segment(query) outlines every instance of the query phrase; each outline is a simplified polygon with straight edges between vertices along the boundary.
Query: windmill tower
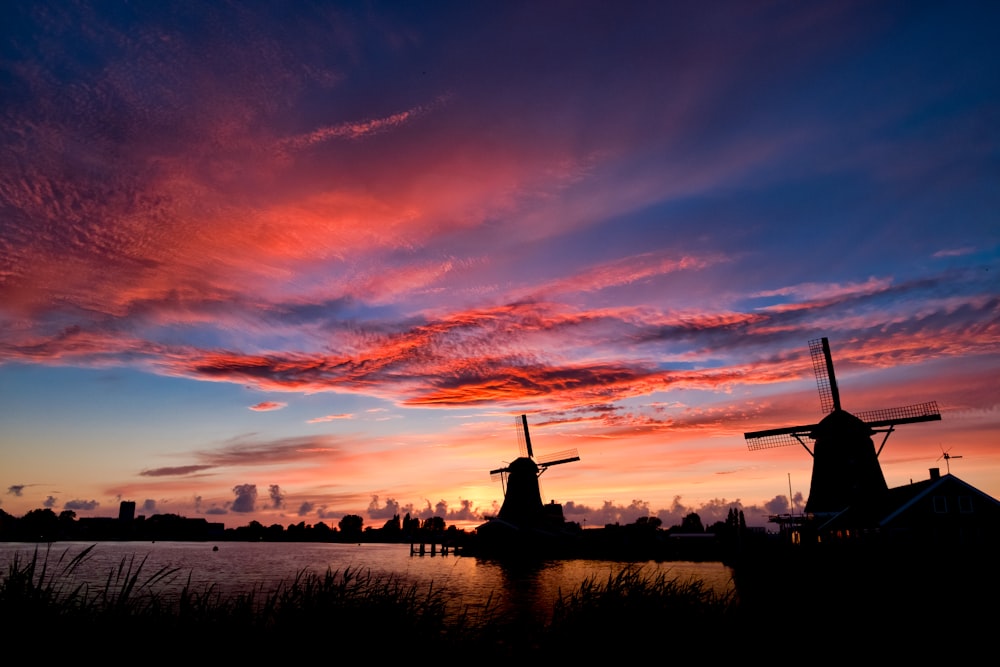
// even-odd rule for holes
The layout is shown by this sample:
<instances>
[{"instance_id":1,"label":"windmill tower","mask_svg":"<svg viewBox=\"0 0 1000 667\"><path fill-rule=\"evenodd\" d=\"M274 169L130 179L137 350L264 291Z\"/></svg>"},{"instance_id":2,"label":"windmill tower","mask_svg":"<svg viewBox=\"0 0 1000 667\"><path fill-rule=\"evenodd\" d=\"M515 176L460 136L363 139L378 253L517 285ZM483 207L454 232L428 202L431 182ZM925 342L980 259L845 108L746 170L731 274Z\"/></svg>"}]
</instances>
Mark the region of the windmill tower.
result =
<instances>
[{"instance_id":1,"label":"windmill tower","mask_svg":"<svg viewBox=\"0 0 1000 667\"><path fill-rule=\"evenodd\" d=\"M576 450L561 452L536 460L533 453L526 416L522 414L517 421L520 456L506 466L490 471L491 477L500 479L504 487L504 499L498 518L519 526L535 526L548 519L557 518L550 516L542 502L538 479L549 467L580 460ZM551 505L558 510L558 520L562 519L561 506Z\"/></svg>"},{"instance_id":2,"label":"windmill tower","mask_svg":"<svg viewBox=\"0 0 1000 667\"><path fill-rule=\"evenodd\" d=\"M930 402L910 406L850 414L842 409L828 341L826 337L809 342L812 363L817 380L822 410L826 415L819 423L744 433L750 450L767 449L799 443L813 458L811 485L805 511L812 514L826 514L839 512L851 506L869 507L887 494L888 490L878 459L889 436L897 425L941 419L936 403ZM883 432L882 442L876 451L872 436ZM814 441L811 450L806 440Z\"/></svg>"}]
</instances>

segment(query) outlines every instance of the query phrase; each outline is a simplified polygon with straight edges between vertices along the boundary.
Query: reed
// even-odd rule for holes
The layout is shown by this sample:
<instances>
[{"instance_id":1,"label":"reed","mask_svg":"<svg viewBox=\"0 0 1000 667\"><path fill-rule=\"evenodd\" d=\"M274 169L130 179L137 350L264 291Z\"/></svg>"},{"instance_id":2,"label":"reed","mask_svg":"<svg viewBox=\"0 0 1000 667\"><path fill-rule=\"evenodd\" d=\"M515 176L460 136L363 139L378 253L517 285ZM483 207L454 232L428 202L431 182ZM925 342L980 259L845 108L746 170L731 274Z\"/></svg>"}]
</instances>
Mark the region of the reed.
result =
<instances>
[{"instance_id":1,"label":"reed","mask_svg":"<svg viewBox=\"0 0 1000 667\"><path fill-rule=\"evenodd\" d=\"M180 575L176 570L161 569L147 574L144 560L123 559L97 590L71 583L73 571L89 556L92 547L72 558L37 552L28 560L14 559L0 583L0 617L7 637L28 637L41 629L61 639L47 650L65 649L67 658L81 647L109 641L140 642L144 649L162 658L209 657L286 657L307 642L319 642L327 651L355 647L368 657L388 659L474 652L480 664L524 656L546 655L593 657L604 642L614 642L619 656L636 637L656 637L666 625L691 637L707 625L715 634L730 620L734 607L732 596L716 594L699 581L683 582L660 573L652 577L640 569L627 569L602 582L592 578L555 602L552 617L544 622L499 617L493 604L456 611L448 607L446 591L356 569L299 574L270 591L259 588L225 597L212 587L193 589L189 578L179 595L165 596L159 589Z\"/></svg>"}]
</instances>

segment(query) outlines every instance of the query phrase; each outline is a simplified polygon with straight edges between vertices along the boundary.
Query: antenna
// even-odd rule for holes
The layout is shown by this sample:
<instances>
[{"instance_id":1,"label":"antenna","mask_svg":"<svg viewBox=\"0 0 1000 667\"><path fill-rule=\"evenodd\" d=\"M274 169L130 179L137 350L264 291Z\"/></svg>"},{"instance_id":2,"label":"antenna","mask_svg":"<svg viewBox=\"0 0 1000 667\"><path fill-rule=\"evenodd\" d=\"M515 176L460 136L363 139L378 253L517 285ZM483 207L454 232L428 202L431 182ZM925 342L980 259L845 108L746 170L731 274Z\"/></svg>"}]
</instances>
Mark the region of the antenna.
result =
<instances>
[{"instance_id":1,"label":"antenna","mask_svg":"<svg viewBox=\"0 0 1000 667\"><path fill-rule=\"evenodd\" d=\"M950 474L950 460L964 458L960 455L950 455L950 448L945 451L942 445L942 455L936 461L945 460L948 474Z\"/></svg>"},{"instance_id":2,"label":"antenna","mask_svg":"<svg viewBox=\"0 0 1000 667\"><path fill-rule=\"evenodd\" d=\"M790 516L794 514L794 505L792 491L792 485L790 477L790 473L788 473L789 493Z\"/></svg>"}]
</instances>

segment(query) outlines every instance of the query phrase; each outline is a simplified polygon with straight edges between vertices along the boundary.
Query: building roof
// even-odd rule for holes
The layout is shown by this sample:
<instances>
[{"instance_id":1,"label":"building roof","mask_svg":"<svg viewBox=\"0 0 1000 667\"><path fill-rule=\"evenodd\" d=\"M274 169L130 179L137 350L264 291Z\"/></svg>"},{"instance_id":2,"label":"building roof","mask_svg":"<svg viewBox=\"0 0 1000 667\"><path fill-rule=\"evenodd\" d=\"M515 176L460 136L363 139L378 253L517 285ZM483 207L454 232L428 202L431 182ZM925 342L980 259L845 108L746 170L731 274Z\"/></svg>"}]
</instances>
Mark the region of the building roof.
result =
<instances>
[{"instance_id":1,"label":"building roof","mask_svg":"<svg viewBox=\"0 0 1000 667\"><path fill-rule=\"evenodd\" d=\"M996 508L1000 510L1000 501L979 490L955 476L949 473L941 476L934 476L930 479L895 488L889 490L889 498L886 504L887 512L879 522L879 526L884 526L912 507L924 498L949 485L958 485L968 491L969 495L974 495L986 500Z\"/></svg>"}]
</instances>

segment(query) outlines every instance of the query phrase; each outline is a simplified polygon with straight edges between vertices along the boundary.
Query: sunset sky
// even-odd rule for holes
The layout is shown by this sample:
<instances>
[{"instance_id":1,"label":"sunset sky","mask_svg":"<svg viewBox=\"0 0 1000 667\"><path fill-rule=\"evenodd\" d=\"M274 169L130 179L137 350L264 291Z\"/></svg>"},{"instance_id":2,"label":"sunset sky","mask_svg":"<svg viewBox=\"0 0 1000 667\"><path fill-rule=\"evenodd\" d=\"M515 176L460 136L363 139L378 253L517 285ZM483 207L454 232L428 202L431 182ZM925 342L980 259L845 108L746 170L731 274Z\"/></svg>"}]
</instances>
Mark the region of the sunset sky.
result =
<instances>
[{"instance_id":1,"label":"sunset sky","mask_svg":"<svg viewBox=\"0 0 1000 667\"><path fill-rule=\"evenodd\" d=\"M504 491L488 472L519 455L514 416L527 414L536 456L576 449L581 461L551 468L540 478L544 500L562 503L568 519L593 527L655 514L668 526L697 511L707 525L739 506L754 526L808 497L812 458L801 446L749 452L743 432L818 422L822 416L808 341L829 337L844 409L863 411L937 401L943 420L898 427L879 458L890 487L925 479L934 466L1000 498L1000 3L992 2L180 2L3 2L0 20L0 509L18 516L42 506L86 516L116 516L120 500L134 500L140 514L173 513L236 525L337 523L345 514L361 514L368 527L405 513L470 528L498 509Z\"/></svg>"}]
</instances>

